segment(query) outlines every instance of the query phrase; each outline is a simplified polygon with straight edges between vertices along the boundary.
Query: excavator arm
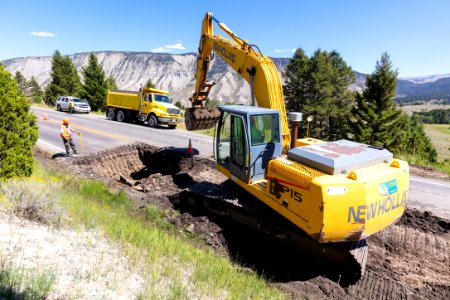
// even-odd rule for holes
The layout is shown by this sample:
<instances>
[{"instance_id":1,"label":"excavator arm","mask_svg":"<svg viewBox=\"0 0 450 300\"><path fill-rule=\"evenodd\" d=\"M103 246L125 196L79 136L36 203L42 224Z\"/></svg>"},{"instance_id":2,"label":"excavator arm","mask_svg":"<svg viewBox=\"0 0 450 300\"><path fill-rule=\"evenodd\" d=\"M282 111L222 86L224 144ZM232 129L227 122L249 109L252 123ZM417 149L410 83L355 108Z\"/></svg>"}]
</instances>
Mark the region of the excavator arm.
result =
<instances>
[{"instance_id":1,"label":"excavator arm","mask_svg":"<svg viewBox=\"0 0 450 300\"><path fill-rule=\"evenodd\" d=\"M283 141L283 147L289 146L290 142L290 135L286 113L281 81L277 70L273 62L267 57L263 55L255 45L251 45L240 38L234 33L223 23L219 21L208 12L203 19L195 77L196 81L194 95L189 99L193 105L186 114L185 121L187 130L194 130L210 128L214 126L218 119L220 114L217 110L205 108L205 105L209 92L215 83L207 80L208 69L214 53L218 55L231 67L250 84L253 106L256 102L260 108L261 107L279 110L281 117ZM213 33L213 21L232 39L230 40L219 35Z\"/></svg>"}]
</instances>

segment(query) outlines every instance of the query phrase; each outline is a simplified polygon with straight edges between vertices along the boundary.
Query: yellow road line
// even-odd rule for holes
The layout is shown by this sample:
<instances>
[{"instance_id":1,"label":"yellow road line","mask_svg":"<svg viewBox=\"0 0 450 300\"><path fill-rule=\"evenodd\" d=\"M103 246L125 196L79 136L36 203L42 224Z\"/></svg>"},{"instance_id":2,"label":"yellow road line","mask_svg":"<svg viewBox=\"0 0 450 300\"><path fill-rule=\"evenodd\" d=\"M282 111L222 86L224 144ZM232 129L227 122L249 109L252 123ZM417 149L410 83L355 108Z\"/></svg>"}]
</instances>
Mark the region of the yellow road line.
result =
<instances>
[{"instance_id":1,"label":"yellow road line","mask_svg":"<svg viewBox=\"0 0 450 300\"><path fill-rule=\"evenodd\" d=\"M129 142L133 141L123 136L109 133L107 133L97 130L85 127L73 125L73 123L71 124L74 128L75 129L79 130L78 129L83 131L88 132L99 135L112 138L113 139L120 140L128 142ZM60 124L62 123L60 121L52 120L39 120L43 122L48 122L61 125Z\"/></svg>"}]
</instances>

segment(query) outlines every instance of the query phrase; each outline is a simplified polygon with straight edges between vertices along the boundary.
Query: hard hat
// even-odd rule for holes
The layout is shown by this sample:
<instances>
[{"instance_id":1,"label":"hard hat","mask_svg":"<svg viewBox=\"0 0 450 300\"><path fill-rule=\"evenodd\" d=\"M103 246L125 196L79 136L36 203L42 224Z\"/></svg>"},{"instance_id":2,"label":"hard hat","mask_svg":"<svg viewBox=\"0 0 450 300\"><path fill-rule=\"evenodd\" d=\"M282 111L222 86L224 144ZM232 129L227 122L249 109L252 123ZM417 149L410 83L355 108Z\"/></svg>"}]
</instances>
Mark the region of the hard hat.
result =
<instances>
[{"instance_id":1,"label":"hard hat","mask_svg":"<svg viewBox=\"0 0 450 300\"><path fill-rule=\"evenodd\" d=\"M63 120L63 124L69 124L69 119L68 118L64 118Z\"/></svg>"}]
</instances>

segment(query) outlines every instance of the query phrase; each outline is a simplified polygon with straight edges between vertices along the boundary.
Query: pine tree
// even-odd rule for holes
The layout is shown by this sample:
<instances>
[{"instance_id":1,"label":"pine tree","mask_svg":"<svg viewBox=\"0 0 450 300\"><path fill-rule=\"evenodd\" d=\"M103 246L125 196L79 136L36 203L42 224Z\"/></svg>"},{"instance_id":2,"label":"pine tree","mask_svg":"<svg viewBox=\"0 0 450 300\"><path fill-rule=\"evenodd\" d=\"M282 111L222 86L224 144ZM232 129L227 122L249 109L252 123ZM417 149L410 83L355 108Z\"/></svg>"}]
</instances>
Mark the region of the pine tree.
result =
<instances>
[{"instance_id":1,"label":"pine tree","mask_svg":"<svg viewBox=\"0 0 450 300\"><path fill-rule=\"evenodd\" d=\"M118 88L117 84L115 80L111 75L110 77L108 77L106 81L108 91L109 90L117 90Z\"/></svg>"},{"instance_id":2,"label":"pine tree","mask_svg":"<svg viewBox=\"0 0 450 300\"><path fill-rule=\"evenodd\" d=\"M155 88L155 86L152 81L153 80L149 79L148 80L146 83L145 87L148 88Z\"/></svg>"},{"instance_id":3,"label":"pine tree","mask_svg":"<svg viewBox=\"0 0 450 300\"><path fill-rule=\"evenodd\" d=\"M366 75L366 89L361 93L357 93L356 98L356 105L352 110L350 121L350 125L352 138L360 142L372 145L378 145L385 144L389 147L396 142L398 131L394 128L399 125L401 120L401 113L396 107L393 99L396 94L397 71L392 70L392 64L387 53L383 53L380 60L377 62L375 71L370 75Z\"/></svg>"},{"instance_id":4,"label":"pine tree","mask_svg":"<svg viewBox=\"0 0 450 300\"><path fill-rule=\"evenodd\" d=\"M24 77L20 71L17 71L15 74L15 79L18 85L19 92L22 93L26 94L27 90L27 81L25 77Z\"/></svg>"},{"instance_id":5,"label":"pine tree","mask_svg":"<svg viewBox=\"0 0 450 300\"><path fill-rule=\"evenodd\" d=\"M88 100L93 110L97 110L99 109L104 110L106 102L106 94L108 87L107 82L105 78L105 74L102 68L99 64L96 55L92 52L89 57L88 65L82 68L82 73L84 80L80 93L80 97Z\"/></svg>"},{"instance_id":6,"label":"pine tree","mask_svg":"<svg viewBox=\"0 0 450 300\"><path fill-rule=\"evenodd\" d=\"M397 138L398 142L392 145L391 150L398 154L402 154L409 159L419 163L424 162L437 162L437 152L432 144L430 139L427 137L422 123L416 117L409 117L406 113L402 112L400 121L396 129L398 131Z\"/></svg>"},{"instance_id":7,"label":"pine tree","mask_svg":"<svg viewBox=\"0 0 450 300\"><path fill-rule=\"evenodd\" d=\"M341 135L345 125L346 116L350 110L353 103L353 96L348 90L349 85L354 82L355 76L351 68L347 65L338 52L334 51L328 52L318 49L311 58L307 57L302 49L297 49L296 53L287 66L285 72L286 83L284 87L284 92L288 110L293 111L302 112L306 115L313 117L313 136L320 138L331 138L333 134Z\"/></svg>"},{"instance_id":8,"label":"pine tree","mask_svg":"<svg viewBox=\"0 0 450 300\"><path fill-rule=\"evenodd\" d=\"M356 141L372 145L386 145L388 149L397 154L412 155L417 159L432 162L436 161L437 155L435 150L430 141L426 136L421 123L411 118L397 108L393 100L396 93L397 75L397 71L392 70L392 64L387 53L383 53L380 60L377 62L375 71L366 77L366 89L361 93L357 93L356 98L356 104L353 108L349 120L350 130L347 137Z\"/></svg>"},{"instance_id":9,"label":"pine tree","mask_svg":"<svg viewBox=\"0 0 450 300\"><path fill-rule=\"evenodd\" d=\"M19 176L28 176L32 174L33 161L32 148L38 137L38 131L36 123L36 118L30 111L30 106L29 102L19 90L16 82L9 72L7 72L4 66L0 63L0 159L0 179L6 179Z\"/></svg>"},{"instance_id":10,"label":"pine tree","mask_svg":"<svg viewBox=\"0 0 450 300\"><path fill-rule=\"evenodd\" d=\"M28 87L30 95L31 101L35 103L41 103L43 100L43 96L44 94L41 88L37 82L34 76L32 76L32 77L28 84Z\"/></svg>"},{"instance_id":11,"label":"pine tree","mask_svg":"<svg viewBox=\"0 0 450 300\"><path fill-rule=\"evenodd\" d=\"M79 76L72 60L69 56L65 56L64 58L63 56L63 69L65 72L66 76L65 87L68 95L73 95L75 96L79 94L81 88L81 84Z\"/></svg>"},{"instance_id":12,"label":"pine tree","mask_svg":"<svg viewBox=\"0 0 450 300\"><path fill-rule=\"evenodd\" d=\"M52 105L55 104L56 98L63 95L69 95L73 96L78 94L80 87L80 80L74 65L71 58L67 56L63 57L57 49L54 54L52 59L52 63L51 82L47 87L45 91L45 100L47 103Z\"/></svg>"}]
</instances>

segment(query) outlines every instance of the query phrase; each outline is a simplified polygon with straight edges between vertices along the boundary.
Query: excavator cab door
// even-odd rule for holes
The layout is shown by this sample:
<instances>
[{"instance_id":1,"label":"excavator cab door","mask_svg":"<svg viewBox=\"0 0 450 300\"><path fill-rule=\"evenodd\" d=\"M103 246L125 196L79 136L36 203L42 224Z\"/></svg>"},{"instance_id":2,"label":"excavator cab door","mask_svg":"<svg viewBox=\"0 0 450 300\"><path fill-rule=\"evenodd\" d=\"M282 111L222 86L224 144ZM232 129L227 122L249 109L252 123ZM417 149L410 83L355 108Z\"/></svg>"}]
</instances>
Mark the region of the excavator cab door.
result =
<instances>
[{"instance_id":1,"label":"excavator cab door","mask_svg":"<svg viewBox=\"0 0 450 300\"><path fill-rule=\"evenodd\" d=\"M219 122L216 134L216 159L219 164L229 170L231 174L237 177L245 182L249 182L249 146L246 122L246 116L231 113L222 111Z\"/></svg>"},{"instance_id":2,"label":"excavator cab door","mask_svg":"<svg viewBox=\"0 0 450 300\"><path fill-rule=\"evenodd\" d=\"M271 111L270 113L265 112L263 108L258 113L249 115L249 124L250 132L249 141L250 139L251 165L250 176L253 182L264 178L269 161L275 157L282 154L280 123L279 113Z\"/></svg>"}]
</instances>

